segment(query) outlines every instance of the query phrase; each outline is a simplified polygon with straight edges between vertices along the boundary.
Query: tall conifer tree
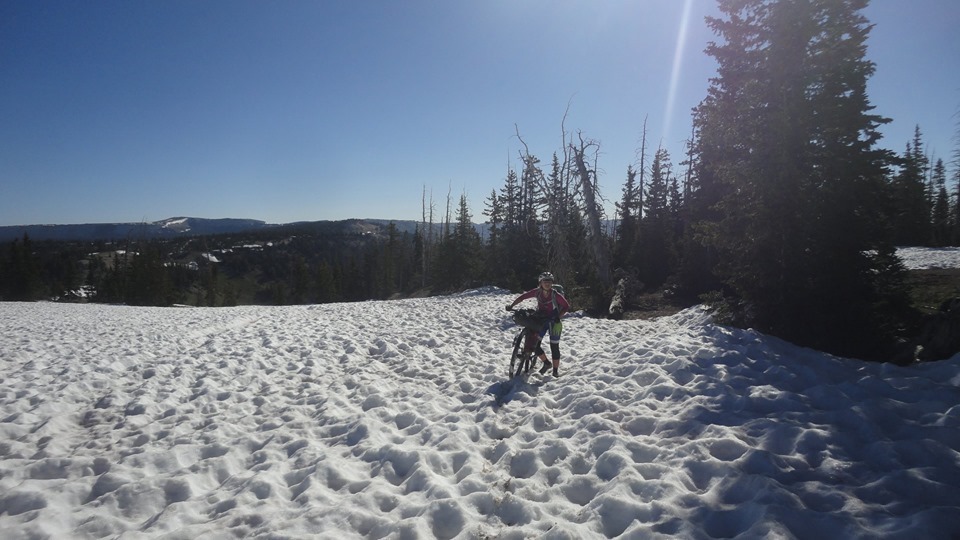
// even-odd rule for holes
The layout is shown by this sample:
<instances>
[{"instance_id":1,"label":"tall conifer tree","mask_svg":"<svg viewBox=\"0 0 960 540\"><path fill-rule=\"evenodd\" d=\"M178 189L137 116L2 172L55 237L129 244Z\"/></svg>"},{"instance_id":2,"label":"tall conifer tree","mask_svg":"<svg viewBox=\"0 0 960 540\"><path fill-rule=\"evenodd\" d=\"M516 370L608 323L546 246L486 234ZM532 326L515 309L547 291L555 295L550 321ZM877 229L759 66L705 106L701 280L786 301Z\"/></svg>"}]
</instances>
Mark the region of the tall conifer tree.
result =
<instances>
[{"instance_id":1,"label":"tall conifer tree","mask_svg":"<svg viewBox=\"0 0 960 540\"><path fill-rule=\"evenodd\" d=\"M613 256L613 261L615 266L628 268L636 265L635 256L637 252L638 230L638 223L640 219L640 197L636 179L637 173L630 165L627 170L627 178L623 188L621 201L616 205L619 222L617 226L617 241Z\"/></svg>"},{"instance_id":2,"label":"tall conifer tree","mask_svg":"<svg viewBox=\"0 0 960 540\"><path fill-rule=\"evenodd\" d=\"M946 168L941 158L936 163L932 171L931 181L934 191L934 199L932 215L932 242L934 246L940 247L949 245L951 238L950 213L949 196L946 186Z\"/></svg>"},{"instance_id":3,"label":"tall conifer tree","mask_svg":"<svg viewBox=\"0 0 960 540\"><path fill-rule=\"evenodd\" d=\"M880 137L877 127L888 120L872 114L865 84L875 65L864 58L870 25L860 12L867 4L867 0L719 0L724 18L708 18L708 23L725 41L709 45L707 52L718 61L718 74L695 115L700 163L698 182L712 202L703 227L722 259L718 269L732 298L730 304L739 322L803 344L850 355L875 356L883 354L880 336L888 335L896 318L876 306L900 306L877 288L880 281L896 280L897 265L889 260L893 248L883 234L887 229L877 222L890 153L873 148Z\"/></svg>"},{"instance_id":4,"label":"tall conifer tree","mask_svg":"<svg viewBox=\"0 0 960 540\"><path fill-rule=\"evenodd\" d=\"M899 245L910 246L929 245L932 233L930 223L932 207L931 194L926 181L926 174L929 168L928 160L924 152L922 136L919 126L916 126L913 140L907 143L906 148L900 163L900 169L893 177L891 185L893 200L895 243Z\"/></svg>"}]
</instances>

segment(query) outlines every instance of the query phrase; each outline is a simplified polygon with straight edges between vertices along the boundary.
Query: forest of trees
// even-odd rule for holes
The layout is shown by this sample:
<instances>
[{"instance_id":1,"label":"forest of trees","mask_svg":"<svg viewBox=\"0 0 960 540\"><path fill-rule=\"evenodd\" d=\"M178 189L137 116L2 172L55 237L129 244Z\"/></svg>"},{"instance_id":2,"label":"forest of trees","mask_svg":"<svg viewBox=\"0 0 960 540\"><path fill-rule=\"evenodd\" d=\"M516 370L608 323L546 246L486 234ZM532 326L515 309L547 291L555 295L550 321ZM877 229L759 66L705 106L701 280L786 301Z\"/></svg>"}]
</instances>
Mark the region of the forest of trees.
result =
<instances>
[{"instance_id":1,"label":"forest of trees","mask_svg":"<svg viewBox=\"0 0 960 540\"><path fill-rule=\"evenodd\" d=\"M441 211L424 189L422 219L415 231L401 231L394 224L360 232L347 221L336 227L303 225L250 235L142 242L129 246L54 243L42 247L25 238L12 242L0 256L0 298L8 301L61 296L86 284L96 301L162 305L288 304L362 300L447 292L490 284L516 291L533 286L537 273L550 268L582 308L605 312L618 276L631 276L647 290L663 290L690 303L708 300L728 323L752 327L803 345L854 357L883 359L906 330L910 316L902 265L894 254L896 245L960 246L960 151L949 164L928 154L919 125L902 154L879 148L879 127L890 120L874 113L866 86L875 66L865 57L869 23L861 13L866 0L719 0L721 17L707 20L720 39L706 51L719 65L706 97L694 111L692 132L683 157L649 145L645 125L638 162L627 167L615 216L604 215L598 175L599 142L564 128L562 145L544 163L524 145L514 166L505 171L502 187L485 197L482 219L472 213L465 194L455 202L449 194ZM473 222L486 222L482 236Z\"/></svg>"}]
</instances>

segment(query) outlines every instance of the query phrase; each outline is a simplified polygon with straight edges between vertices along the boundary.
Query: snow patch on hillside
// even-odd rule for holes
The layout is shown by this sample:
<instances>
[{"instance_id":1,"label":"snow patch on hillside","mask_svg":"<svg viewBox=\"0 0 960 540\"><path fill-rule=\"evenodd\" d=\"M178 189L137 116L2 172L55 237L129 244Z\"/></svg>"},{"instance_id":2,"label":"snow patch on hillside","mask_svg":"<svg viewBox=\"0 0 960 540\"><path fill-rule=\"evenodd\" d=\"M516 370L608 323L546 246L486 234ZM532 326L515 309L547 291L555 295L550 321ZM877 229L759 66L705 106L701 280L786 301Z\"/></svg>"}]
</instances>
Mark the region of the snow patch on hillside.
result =
<instances>
[{"instance_id":1,"label":"snow patch on hillside","mask_svg":"<svg viewBox=\"0 0 960 540\"><path fill-rule=\"evenodd\" d=\"M948 268L960 268L960 247L929 248L909 247L903 247L897 249L897 254L903 261L908 270Z\"/></svg>"}]
</instances>

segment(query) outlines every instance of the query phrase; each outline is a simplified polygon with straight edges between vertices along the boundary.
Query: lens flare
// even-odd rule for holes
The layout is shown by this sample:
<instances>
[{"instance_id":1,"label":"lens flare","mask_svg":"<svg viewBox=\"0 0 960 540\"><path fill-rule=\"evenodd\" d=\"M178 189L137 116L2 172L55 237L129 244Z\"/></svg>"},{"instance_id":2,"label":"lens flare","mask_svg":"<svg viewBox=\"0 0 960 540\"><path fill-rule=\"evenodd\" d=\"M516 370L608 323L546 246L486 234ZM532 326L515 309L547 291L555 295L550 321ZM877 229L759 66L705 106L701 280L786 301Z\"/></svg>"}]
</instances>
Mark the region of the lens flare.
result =
<instances>
[{"instance_id":1,"label":"lens flare","mask_svg":"<svg viewBox=\"0 0 960 540\"><path fill-rule=\"evenodd\" d=\"M693 0L685 0L681 17L675 49L664 117L664 123L662 131L664 140L669 140L669 128L671 124L676 97L677 89L680 77L688 27L692 6Z\"/></svg>"}]
</instances>

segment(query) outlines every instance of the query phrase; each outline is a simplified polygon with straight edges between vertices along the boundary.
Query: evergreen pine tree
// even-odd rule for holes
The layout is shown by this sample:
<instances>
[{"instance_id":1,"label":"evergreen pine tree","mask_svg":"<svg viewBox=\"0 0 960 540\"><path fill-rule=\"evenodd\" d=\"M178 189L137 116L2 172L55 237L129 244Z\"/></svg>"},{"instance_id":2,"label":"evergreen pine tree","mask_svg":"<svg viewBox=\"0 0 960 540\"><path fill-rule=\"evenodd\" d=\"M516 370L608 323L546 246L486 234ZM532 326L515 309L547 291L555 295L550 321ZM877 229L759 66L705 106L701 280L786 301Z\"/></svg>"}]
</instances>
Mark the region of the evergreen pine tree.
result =
<instances>
[{"instance_id":1,"label":"evergreen pine tree","mask_svg":"<svg viewBox=\"0 0 960 540\"><path fill-rule=\"evenodd\" d=\"M543 230L546 252L545 268L549 268L560 281L564 281L574 273L568 237L565 233L565 226L569 218L568 214L569 208L565 183L558 157L554 153L551 164L551 171L548 177L544 178L541 172L536 179L542 195L539 199L544 219Z\"/></svg>"},{"instance_id":2,"label":"evergreen pine tree","mask_svg":"<svg viewBox=\"0 0 960 540\"><path fill-rule=\"evenodd\" d=\"M622 268L635 270L639 268L645 256L642 252L642 223L644 203L646 163L647 153L646 149L647 133L646 120L645 118L642 131L641 145L638 151L639 161L639 170L635 170L632 165L628 166L627 177L621 200L617 205L619 223L616 233L616 242L613 254L613 264Z\"/></svg>"},{"instance_id":3,"label":"evergreen pine tree","mask_svg":"<svg viewBox=\"0 0 960 540\"><path fill-rule=\"evenodd\" d=\"M127 275L124 293L124 301L130 305L149 306L164 306L171 305L174 300L172 282L163 260L161 248L159 244L152 242L139 245L139 251L130 258L125 270Z\"/></svg>"},{"instance_id":4,"label":"evergreen pine tree","mask_svg":"<svg viewBox=\"0 0 960 540\"><path fill-rule=\"evenodd\" d=\"M293 264L292 273L293 283L291 289L290 304L301 304L308 303L308 297L310 286L310 274L307 263L303 255L298 254L293 257ZM213 275L216 276L216 270Z\"/></svg>"},{"instance_id":5,"label":"evergreen pine tree","mask_svg":"<svg viewBox=\"0 0 960 540\"><path fill-rule=\"evenodd\" d=\"M673 270L675 257L673 250L673 214L671 210L670 187L673 181L669 154L667 150L661 147L655 153L651 164L650 179L643 202L643 212L641 240L643 259L640 265L641 272L639 277L648 287L658 287L663 284Z\"/></svg>"},{"instance_id":6,"label":"evergreen pine tree","mask_svg":"<svg viewBox=\"0 0 960 540\"><path fill-rule=\"evenodd\" d=\"M623 188L621 201L616 204L618 219L616 234L616 247L613 253L613 263L615 267L626 268L635 267L636 260L640 215L641 217L639 191L636 179L637 174L631 165L627 167L627 178Z\"/></svg>"},{"instance_id":7,"label":"evergreen pine tree","mask_svg":"<svg viewBox=\"0 0 960 540\"><path fill-rule=\"evenodd\" d=\"M890 311L903 306L893 286L880 291L880 282L897 281L896 270L881 257L891 251L881 219L885 172L891 155L873 147L880 137L877 127L888 120L872 114L865 83L875 68L864 56L870 25L860 12L866 5L866 0L719 0L719 7L726 19L708 18L708 23L726 42L710 45L707 52L718 61L718 75L712 82L708 96L696 110L695 122L699 132L700 188L713 203L709 212L702 213L703 227L721 258L718 270L725 282L736 321L802 344L839 353L873 358L888 353L897 317Z\"/></svg>"},{"instance_id":8,"label":"evergreen pine tree","mask_svg":"<svg viewBox=\"0 0 960 540\"><path fill-rule=\"evenodd\" d=\"M339 288L337 284L332 266L326 260L322 260L317 266L314 275L315 298L318 303L329 303L339 300Z\"/></svg>"},{"instance_id":9,"label":"evergreen pine tree","mask_svg":"<svg viewBox=\"0 0 960 540\"><path fill-rule=\"evenodd\" d=\"M526 160L522 177L518 177L515 171L509 170L502 194L505 220L504 241L507 263L505 275L511 279L508 289L516 290L522 287L538 274L543 264L543 245L535 202L537 192L534 180L537 173L536 161Z\"/></svg>"},{"instance_id":10,"label":"evergreen pine tree","mask_svg":"<svg viewBox=\"0 0 960 540\"><path fill-rule=\"evenodd\" d=\"M906 144L906 149L900 162L900 169L891 182L894 208L894 222L895 236L894 240L897 245L912 246L929 245L931 237L931 228L930 224L932 205L931 195L926 179L926 173L928 169L928 160L924 152L922 137L919 126L915 126L914 139Z\"/></svg>"},{"instance_id":11,"label":"evergreen pine tree","mask_svg":"<svg viewBox=\"0 0 960 540\"><path fill-rule=\"evenodd\" d=\"M953 151L952 158L954 189L953 197L954 203L951 213L952 232L951 239L953 245L960 246L960 117L958 117L958 121L954 139L956 146Z\"/></svg>"},{"instance_id":12,"label":"evergreen pine tree","mask_svg":"<svg viewBox=\"0 0 960 540\"><path fill-rule=\"evenodd\" d=\"M951 238L950 210L949 197L946 186L946 170L942 159L936 161L932 174L931 181L933 185L935 196L933 207L932 220L932 245L938 247L949 245Z\"/></svg>"},{"instance_id":13,"label":"evergreen pine tree","mask_svg":"<svg viewBox=\"0 0 960 540\"><path fill-rule=\"evenodd\" d=\"M22 239L15 239L10 244L5 257L0 260L0 277L3 289L0 289L0 299L14 301L27 301L39 299L43 293L43 284L39 260L34 252L33 243L28 234L24 233Z\"/></svg>"},{"instance_id":14,"label":"evergreen pine tree","mask_svg":"<svg viewBox=\"0 0 960 540\"><path fill-rule=\"evenodd\" d=\"M481 238L472 221L472 216L469 208L466 194L461 194L456 218L457 222L454 228L454 237L457 255L458 271L461 282L468 285L475 281L479 274L478 269L481 258Z\"/></svg>"},{"instance_id":15,"label":"evergreen pine tree","mask_svg":"<svg viewBox=\"0 0 960 540\"><path fill-rule=\"evenodd\" d=\"M678 238L678 257L673 292L689 301L696 301L703 295L719 290L722 285L717 274L716 247L709 241L715 234L720 199L726 188L717 179L716 173L702 165L701 155L711 150L700 138L696 122L690 138L686 144L686 158L681 163L685 168L681 213L683 235Z\"/></svg>"},{"instance_id":16,"label":"evergreen pine tree","mask_svg":"<svg viewBox=\"0 0 960 540\"><path fill-rule=\"evenodd\" d=\"M399 232L394 222L390 222L387 227L385 240L381 248L378 264L378 279L379 284L378 298L388 298L401 290L400 281L403 258L402 244Z\"/></svg>"},{"instance_id":17,"label":"evergreen pine tree","mask_svg":"<svg viewBox=\"0 0 960 540\"><path fill-rule=\"evenodd\" d=\"M489 228L484 254L483 276L488 282L501 287L509 287L510 280L505 277L504 270L507 266L507 260L504 248L503 233L505 225L504 220L504 207L501 198L494 189L487 199L484 214L488 219Z\"/></svg>"},{"instance_id":18,"label":"evergreen pine tree","mask_svg":"<svg viewBox=\"0 0 960 540\"><path fill-rule=\"evenodd\" d=\"M960 245L960 160L958 160L954 174L955 189L953 213L952 221L953 225L953 245Z\"/></svg>"}]
</instances>

